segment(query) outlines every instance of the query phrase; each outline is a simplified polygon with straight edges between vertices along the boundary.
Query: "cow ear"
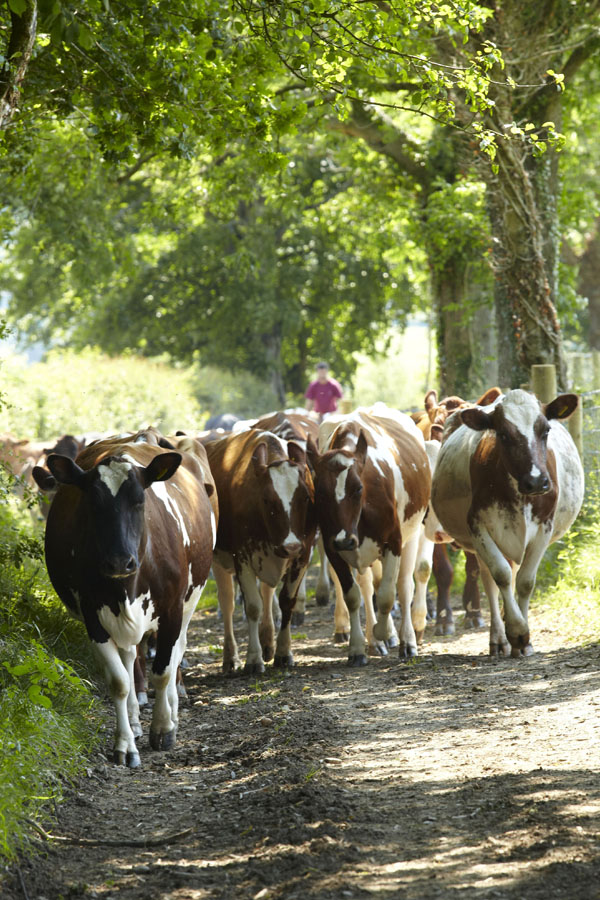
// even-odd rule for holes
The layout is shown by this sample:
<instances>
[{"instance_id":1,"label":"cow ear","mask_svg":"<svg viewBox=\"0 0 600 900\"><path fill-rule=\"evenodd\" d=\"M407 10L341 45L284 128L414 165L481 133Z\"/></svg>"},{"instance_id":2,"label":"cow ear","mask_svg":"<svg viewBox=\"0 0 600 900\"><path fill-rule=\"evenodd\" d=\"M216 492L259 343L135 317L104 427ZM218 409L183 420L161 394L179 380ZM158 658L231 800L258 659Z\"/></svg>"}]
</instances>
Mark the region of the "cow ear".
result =
<instances>
[{"instance_id":1,"label":"cow ear","mask_svg":"<svg viewBox=\"0 0 600 900\"><path fill-rule=\"evenodd\" d=\"M44 493L48 493L52 491L56 488L58 483L55 477L46 468L39 466L34 466L32 472L32 476L39 488Z\"/></svg>"},{"instance_id":2,"label":"cow ear","mask_svg":"<svg viewBox=\"0 0 600 900\"><path fill-rule=\"evenodd\" d=\"M302 465L306 465L306 452L296 443L292 441L288 441L287 448L288 446L288 455L291 460Z\"/></svg>"},{"instance_id":3,"label":"cow ear","mask_svg":"<svg viewBox=\"0 0 600 900\"><path fill-rule=\"evenodd\" d=\"M544 414L548 420L555 419L566 419L574 412L578 405L579 401L578 395L574 394L561 394L543 408Z\"/></svg>"},{"instance_id":4,"label":"cow ear","mask_svg":"<svg viewBox=\"0 0 600 900\"><path fill-rule=\"evenodd\" d=\"M491 415L476 407L461 410L456 413L464 425L476 431L481 431L493 428Z\"/></svg>"},{"instance_id":5,"label":"cow ear","mask_svg":"<svg viewBox=\"0 0 600 900\"><path fill-rule=\"evenodd\" d=\"M438 403L437 400L437 392L435 389L431 389L425 396L424 403L424 408L428 413L437 407Z\"/></svg>"},{"instance_id":6,"label":"cow ear","mask_svg":"<svg viewBox=\"0 0 600 900\"><path fill-rule=\"evenodd\" d=\"M73 460L68 457L57 454L50 454L47 458L46 462L49 470L59 484L68 484L81 487L81 483L85 473Z\"/></svg>"},{"instance_id":7,"label":"cow ear","mask_svg":"<svg viewBox=\"0 0 600 900\"><path fill-rule=\"evenodd\" d=\"M141 470L145 489L157 481L165 481L172 477L181 463L182 457L180 453L174 452L158 453L145 468Z\"/></svg>"},{"instance_id":8,"label":"cow ear","mask_svg":"<svg viewBox=\"0 0 600 900\"><path fill-rule=\"evenodd\" d=\"M439 424L432 424L431 429L431 440L434 440L440 442L442 441L443 430L443 426Z\"/></svg>"},{"instance_id":9,"label":"cow ear","mask_svg":"<svg viewBox=\"0 0 600 900\"><path fill-rule=\"evenodd\" d=\"M314 471L318 461L320 458L320 454L314 442L313 438L309 435L307 438L307 459L310 467Z\"/></svg>"},{"instance_id":10,"label":"cow ear","mask_svg":"<svg viewBox=\"0 0 600 900\"><path fill-rule=\"evenodd\" d=\"M366 458L368 447L367 440L365 436L364 431L361 429L358 439L355 452L355 457L361 468L364 466Z\"/></svg>"},{"instance_id":11,"label":"cow ear","mask_svg":"<svg viewBox=\"0 0 600 900\"><path fill-rule=\"evenodd\" d=\"M489 405L494 402L497 398L501 396L502 392L500 388L495 386L486 391L476 402L476 406L485 406Z\"/></svg>"},{"instance_id":12,"label":"cow ear","mask_svg":"<svg viewBox=\"0 0 600 900\"><path fill-rule=\"evenodd\" d=\"M265 471L267 467L268 454L268 450L266 442L262 441L255 447L252 457L252 461L256 472L260 473Z\"/></svg>"},{"instance_id":13,"label":"cow ear","mask_svg":"<svg viewBox=\"0 0 600 900\"><path fill-rule=\"evenodd\" d=\"M212 497L215 491L215 485L209 482L204 482L205 489L208 497Z\"/></svg>"}]
</instances>

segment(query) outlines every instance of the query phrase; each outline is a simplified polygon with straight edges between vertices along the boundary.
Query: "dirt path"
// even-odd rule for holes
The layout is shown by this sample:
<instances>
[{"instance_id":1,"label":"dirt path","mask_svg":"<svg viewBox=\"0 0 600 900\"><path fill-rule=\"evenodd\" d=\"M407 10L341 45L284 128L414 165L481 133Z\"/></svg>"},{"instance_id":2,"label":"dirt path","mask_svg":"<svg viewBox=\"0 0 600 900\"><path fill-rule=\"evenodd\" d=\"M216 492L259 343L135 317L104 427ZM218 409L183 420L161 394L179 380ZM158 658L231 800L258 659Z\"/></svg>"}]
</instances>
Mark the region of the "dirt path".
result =
<instances>
[{"instance_id":1,"label":"dirt path","mask_svg":"<svg viewBox=\"0 0 600 900\"><path fill-rule=\"evenodd\" d=\"M531 659L493 661L486 657L487 633L460 633L454 638L429 638L417 663L401 665L396 656L373 660L365 670L347 670L343 650L331 643L332 619L312 607L294 642L297 667L290 673L271 672L261 679L223 678L213 645L220 644L221 628L213 611L196 615L190 637L188 687L190 702L182 710L178 745L171 754L152 753L142 738L142 770L117 769L100 758L60 807L58 822L47 825L53 834L93 841L80 846L71 842L45 844L47 854L21 865L22 886L15 874L0 884L3 897L36 900L72 900L79 897L127 900L228 900L401 898L408 900L491 898L600 898L600 647L565 647L547 612L534 613L532 632L537 652ZM236 632L243 639L246 630L240 619Z\"/></svg>"}]
</instances>

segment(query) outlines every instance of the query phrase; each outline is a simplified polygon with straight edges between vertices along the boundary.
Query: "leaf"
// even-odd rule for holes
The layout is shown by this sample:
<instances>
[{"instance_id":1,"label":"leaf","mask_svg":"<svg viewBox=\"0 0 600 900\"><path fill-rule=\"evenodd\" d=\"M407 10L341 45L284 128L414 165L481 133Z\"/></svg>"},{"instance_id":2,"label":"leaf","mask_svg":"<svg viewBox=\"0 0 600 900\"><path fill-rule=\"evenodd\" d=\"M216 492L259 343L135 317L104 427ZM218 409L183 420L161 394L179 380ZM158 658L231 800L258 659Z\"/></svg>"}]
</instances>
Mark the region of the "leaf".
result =
<instances>
[{"instance_id":1,"label":"leaf","mask_svg":"<svg viewBox=\"0 0 600 900\"><path fill-rule=\"evenodd\" d=\"M26 11L27 5L26 0L8 0L8 4L11 11L20 16Z\"/></svg>"}]
</instances>

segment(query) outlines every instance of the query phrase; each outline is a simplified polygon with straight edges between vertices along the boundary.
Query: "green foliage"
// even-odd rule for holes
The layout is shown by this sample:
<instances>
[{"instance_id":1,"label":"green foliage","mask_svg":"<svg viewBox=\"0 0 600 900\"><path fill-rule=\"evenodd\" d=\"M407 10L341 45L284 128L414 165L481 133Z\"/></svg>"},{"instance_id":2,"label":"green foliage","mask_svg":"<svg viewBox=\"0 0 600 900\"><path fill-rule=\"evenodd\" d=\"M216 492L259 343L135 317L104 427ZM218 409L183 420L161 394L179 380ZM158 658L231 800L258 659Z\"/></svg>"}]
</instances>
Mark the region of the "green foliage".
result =
<instances>
[{"instance_id":1,"label":"green foliage","mask_svg":"<svg viewBox=\"0 0 600 900\"><path fill-rule=\"evenodd\" d=\"M199 430L207 414L195 399L191 370L171 367L164 363L127 357L112 360L90 348L79 354L71 351L49 353L46 361L27 366L19 358L7 358L3 364L3 382L12 405L0 412L0 430L9 430L19 435L47 438L65 433L100 432L118 433L151 424L159 426L167 433L178 429Z\"/></svg>"},{"instance_id":2,"label":"green foliage","mask_svg":"<svg viewBox=\"0 0 600 900\"><path fill-rule=\"evenodd\" d=\"M11 859L26 846L28 838L27 819L37 816L49 801L60 799L65 781L79 773L96 743L102 715L91 693L92 682L98 675L89 657L90 645L82 626L70 618L51 590L41 559L41 543L21 526L5 506L0 518L0 726L0 856Z\"/></svg>"}]
</instances>

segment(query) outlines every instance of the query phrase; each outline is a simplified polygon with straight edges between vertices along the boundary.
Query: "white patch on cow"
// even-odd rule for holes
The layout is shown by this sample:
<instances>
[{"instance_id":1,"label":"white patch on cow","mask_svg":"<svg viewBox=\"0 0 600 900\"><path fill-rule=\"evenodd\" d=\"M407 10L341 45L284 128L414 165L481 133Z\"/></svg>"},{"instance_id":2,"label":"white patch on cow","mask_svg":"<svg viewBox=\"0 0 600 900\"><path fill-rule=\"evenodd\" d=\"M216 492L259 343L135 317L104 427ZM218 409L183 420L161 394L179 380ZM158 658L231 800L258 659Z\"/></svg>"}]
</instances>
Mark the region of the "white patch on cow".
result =
<instances>
[{"instance_id":1,"label":"white patch on cow","mask_svg":"<svg viewBox=\"0 0 600 900\"><path fill-rule=\"evenodd\" d=\"M113 497L116 497L118 492L122 485L127 479L132 467L128 461L113 460L107 465L101 463L98 467L98 471L101 481L107 486Z\"/></svg>"},{"instance_id":2,"label":"white patch on cow","mask_svg":"<svg viewBox=\"0 0 600 900\"><path fill-rule=\"evenodd\" d=\"M163 481L156 481L151 485L151 489L157 498L163 502L167 510L178 523L181 532L184 545L190 546L190 538L184 520L176 503L170 495L167 488L167 484Z\"/></svg>"},{"instance_id":3,"label":"white patch on cow","mask_svg":"<svg viewBox=\"0 0 600 900\"><path fill-rule=\"evenodd\" d=\"M365 537L357 549L356 554L356 567L361 573L377 559L379 558L381 553L379 545L369 537Z\"/></svg>"},{"instance_id":4,"label":"white patch on cow","mask_svg":"<svg viewBox=\"0 0 600 900\"><path fill-rule=\"evenodd\" d=\"M336 479L335 492L335 498L338 503L342 502L346 495L346 484L348 476L349 466L341 470ZM345 457L347 463L353 463Z\"/></svg>"},{"instance_id":5,"label":"white patch on cow","mask_svg":"<svg viewBox=\"0 0 600 900\"><path fill-rule=\"evenodd\" d=\"M216 543L217 531L217 527L216 518L214 512L211 507L210 517L211 519L212 541L212 548L214 549Z\"/></svg>"},{"instance_id":6,"label":"white patch on cow","mask_svg":"<svg viewBox=\"0 0 600 900\"><path fill-rule=\"evenodd\" d=\"M520 389L509 391L503 400L502 406L506 419L513 424L526 439L530 446L534 438L534 425L540 414L540 407L539 403L535 397Z\"/></svg>"},{"instance_id":7,"label":"white patch on cow","mask_svg":"<svg viewBox=\"0 0 600 900\"><path fill-rule=\"evenodd\" d=\"M281 500L284 510L289 519L291 514L292 500L299 483L299 470L286 462L281 465L269 467L269 472L274 489L277 495Z\"/></svg>"},{"instance_id":8,"label":"white patch on cow","mask_svg":"<svg viewBox=\"0 0 600 900\"><path fill-rule=\"evenodd\" d=\"M339 533L335 536L334 541L340 541L346 538L347 533L345 529L341 529Z\"/></svg>"},{"instance_id":9,"label":"white patch on cow","mask_svg":"<svg viewBox=\"0 0 600 900\"><path fill-rule=\"evenodd\" d=\"M118 647L126 649L139 643L146 632L156 627L156 619L153 626L154 608L149 591L138 596L131 602L127 600L119 606L119 612L116 616L108 606L102 606L98 611L98 619Z\"/></svg>"}]
</instances>

